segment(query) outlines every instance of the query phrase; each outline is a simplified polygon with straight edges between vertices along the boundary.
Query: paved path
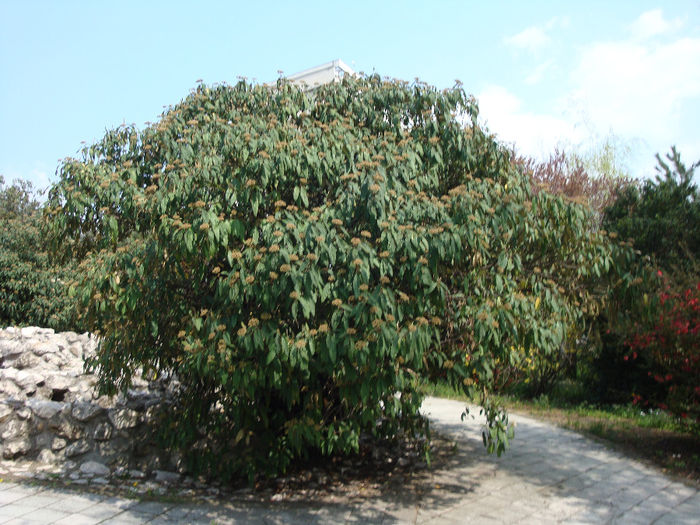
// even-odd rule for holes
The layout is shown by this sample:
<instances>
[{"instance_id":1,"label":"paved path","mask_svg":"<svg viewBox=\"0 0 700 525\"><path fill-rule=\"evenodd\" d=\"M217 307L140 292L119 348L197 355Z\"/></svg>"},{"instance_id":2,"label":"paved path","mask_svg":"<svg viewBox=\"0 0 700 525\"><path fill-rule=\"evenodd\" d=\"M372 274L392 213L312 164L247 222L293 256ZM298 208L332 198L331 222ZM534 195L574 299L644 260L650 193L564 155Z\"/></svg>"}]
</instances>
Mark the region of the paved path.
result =
<instances>
[{"instance_id":1,"label":"paved path","mask_svg":"<svg viewBox=\"0 0 700 525\"><path fill-rule=\"evenodd\" d=\"M128 524L132 523L229 524L421 523L438 525L516 523L544 525L551 523L700 524L700 492L674 481L652 469L609 450L577 434L523 417L510 416L517 423L516 439L510 452L500 459L486 455L480 440L478 420L459 421L463 403L428 397L422 409L432 419L434 428L456 440L459 448L447 468L433 474L430 490L417 501L412 496L367 499L361 506L270 503L264 507L248 504L204 505L138 501L8 482L0 483L0 524Z\"/></svg>"}]
</instances>

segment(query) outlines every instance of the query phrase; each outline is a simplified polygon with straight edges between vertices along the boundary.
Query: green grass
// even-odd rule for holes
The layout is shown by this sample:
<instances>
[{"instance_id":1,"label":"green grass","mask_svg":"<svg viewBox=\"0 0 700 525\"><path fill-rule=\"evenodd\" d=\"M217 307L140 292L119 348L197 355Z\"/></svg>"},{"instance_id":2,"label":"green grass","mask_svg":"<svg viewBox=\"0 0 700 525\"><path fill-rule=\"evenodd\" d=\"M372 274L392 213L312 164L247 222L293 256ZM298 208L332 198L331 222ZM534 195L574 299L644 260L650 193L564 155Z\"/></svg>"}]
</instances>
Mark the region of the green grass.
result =
<instances>
[{"instance_id":1,"label":"green grass","mask_svg":"<svg viewBox=\"0 0 700 525\"><path fill-rule=\"evenodd\" d=\"M515 411L524 411L534 414L540 414L556 410L569 415L571 419L589 418L618 424L623 427L632 428L645 428L665 430L684 433L688 431L687 426L675 417L661 410L643 410L633 405L606 405L600 406L588 403L584 401L575 403L565 398L551 397L544 395L533 399L529 399L514 395L498 395L493 397L507 409ZM444 383L422 385L423 392L427 395L476 403L461 392Z\"/></svg>"}]
</instances>

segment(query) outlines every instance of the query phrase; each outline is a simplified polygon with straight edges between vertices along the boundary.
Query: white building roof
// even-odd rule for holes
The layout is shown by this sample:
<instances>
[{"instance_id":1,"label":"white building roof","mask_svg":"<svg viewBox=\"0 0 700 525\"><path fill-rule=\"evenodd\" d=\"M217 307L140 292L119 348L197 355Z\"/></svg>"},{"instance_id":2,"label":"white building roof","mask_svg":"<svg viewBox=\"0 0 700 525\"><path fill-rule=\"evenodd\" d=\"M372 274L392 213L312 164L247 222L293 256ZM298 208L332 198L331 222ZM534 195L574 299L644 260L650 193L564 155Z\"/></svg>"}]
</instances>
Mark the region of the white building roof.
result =
<instances>
[{"instance_id":1,"label":"white building roof","mask_svg":"<svg viewBox=\"0 0 700 525\"><path fill-rule=\"evenodd\" d=\"M305 86L305 89L313 89L321 85L333 82L338 82L346 75L355 75L355 72L341 60L337 59L327 63L314 67L299 72L288 76L287 79L293 83Z\"/></svg>"}]
</instances>

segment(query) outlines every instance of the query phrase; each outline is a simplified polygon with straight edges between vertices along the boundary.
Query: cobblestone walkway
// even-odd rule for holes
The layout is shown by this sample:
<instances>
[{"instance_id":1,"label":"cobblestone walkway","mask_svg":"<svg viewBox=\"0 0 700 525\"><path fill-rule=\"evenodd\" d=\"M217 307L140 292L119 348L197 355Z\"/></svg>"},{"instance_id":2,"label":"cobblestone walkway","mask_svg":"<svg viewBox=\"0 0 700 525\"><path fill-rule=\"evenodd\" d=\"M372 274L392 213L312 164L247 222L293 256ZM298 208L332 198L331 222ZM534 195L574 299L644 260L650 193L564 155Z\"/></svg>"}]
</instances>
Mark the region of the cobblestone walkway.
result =
<instances>
[{"instance_id":1,"label":"cobblestone walkway","mask_svg":"<svg viewBox=\"0 0 700 525\"><path fill-rule=\"evenodd\" d=\"M361 505L270 504L264 507L250 504L232 504L222 501L215 505L184 504L175 502L147 502L9 482L0 483L0 524L66 524L71 525L151 523L210 524L413 523L441 525L515 523L545 525L551 523L700 524L700 493L695 489L673 481L649 467L627 458L575 433L524 417L510 416L517 426L512 450L502 458L489 457L484 452L479 433L481 422L477 420L460 421L462 403L429 397L422 409L432 419L434 428L458 442L458 452L451 458L448 467L434 473L430 490L419 500L397 497L368 499Z\"/></svg>"}]
</instances>

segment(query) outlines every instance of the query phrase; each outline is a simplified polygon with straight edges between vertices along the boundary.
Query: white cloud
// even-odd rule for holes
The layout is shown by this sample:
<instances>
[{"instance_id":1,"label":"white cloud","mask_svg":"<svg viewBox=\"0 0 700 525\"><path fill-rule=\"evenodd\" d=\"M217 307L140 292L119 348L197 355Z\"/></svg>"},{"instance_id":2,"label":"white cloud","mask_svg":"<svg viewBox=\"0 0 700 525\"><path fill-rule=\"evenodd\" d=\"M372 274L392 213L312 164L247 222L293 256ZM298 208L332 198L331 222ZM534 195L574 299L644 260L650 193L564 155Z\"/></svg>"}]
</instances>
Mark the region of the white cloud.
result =
<instances>
[{"instance_id":1,"label":"white cloud","mask_svg":"<svg viewBox=\"0 0 700 525\"><path fill-rule=\"evenodd\" d=\"M542 80L545 73L552 68L554 64L554 60L547 60L536 67L524 80L525 84L529 85L533 85L538 84Z\"/></svg>"},{"instance_id":2,"label":"white cloud","mask_svg":"<svg viewBox=\"0 0 700 525\"><path fill-rule=\"evenodd\" d=\"M700 130L691 116L700 106L700 46L700 38L682 30L682 21L666 19L660 9L641 14L628 28L630 32L616 40L591 42L578 50L578 54L566 63L555 62L548 56L523 80L526 85L537 84L550 69L568 67L569 86L552 95L549 110L539 113L526 110L529 102L515 95L515 87L489 86L479 95L482 119L504 141L515 144L520 152L539 157L548 153L558 144L568 144L587 148L611 132L633 148L633 156L640 159L631 166L637 175L653 174L654 152L666 152L675 143L688 163L700 158ZM553 19L540 26L535 26L506 40L512 45L519 44L521 49L536 50L552 43L547 33L548 28L561 27L566 21Z\"/></svg>"},{"instance_id":3,"label":"white cloud","mask_svg":"<svg viewBox=\"0 0 700 525\"><path fill-rule=\"evenodd\" d=\"M683 25L683 21L679 18L672 20L667 20L663 17L663 13L661 9L655 9L643 13L631 24L629 28L633 38L643 40L667 33L675 31Z\"/></svg>"},{"instance_id":4,"label":"white cloud","mask_svg":"<svg viewBox=\"0 0 700 525\"><path fill-rule=\"evenodd\" d=\"M700 63L700 38L684 38L656 46L641 43L621 42L596 43L584 50L577 65L571 73L572 83L576 86L571 96L583 106L590 117L600 127L613 128L617 133L643 137L649 141L668 140L681 134L680 123L685 102L700 96L700 69L693 66Z\"/></svg>"},{"instance_id":5,"label":"white cloud","mask_svg":"<svg viewBox=\"0 0 700 525\"><path fill-rule=\"evenodd\" d=\"M45 190L51 186L51 181L48 173L43 169L36 168L31 171L29 178L33 185L35 189L41 191Z\"/></svg>"},{"instance_id":6,"label":"white cloud","mask_svg":"<svg viewBox=\"0 0 700 525\"><path fill-rule=\"evenodd\" d=\"M523 105L521 100L507 89L501 86L492 85L487 87L477 96L480 110L480 121L486 125L490 131L495 133L500 141L515 146L518 152L538 158L544 158L559 144L564 142L577 143L581 140L581 131L563 117L552 115L534 113L523 110Z\"/></svg>"},{"instance_id":7,"label":"white cloud","mask_svg":"<svg viewBox=\"0 0 700 525\"><path fill-rule=\"evenodd\" d=\"M552 40L548 33L552 30L558 27L567 27L570 21L568 17L553 17L542 25L531 26L514 35L504 38L504 43L509 46L518 50L523 50L533 54L537 54L549 46Z\"/></svg>"},{"instance_id":8,"label":"white cloud","mask_svg":"<svg viewBox=\"0 0 700 525\"><path fill-rule=\"evenodd\" d=\"M44 163L39 161L35 161L32 166L22 170L11 169L1 174L4 176L6 185L11 183L17 179L29 181L36 192L43 192L49 188L52 184L51 177ZM41 202L45 199L45 193L42 195L36 195Z\"/></svg>"},{"instance_id":9,"label":"white cloud","mask_svg":"<svg viewBox=\"0 0 700 525\"><path fill-rule=\"evenodd\" d=\"M531 53L535 53L546 47L550 43L551 39L546 33L544 29L540 27L530 27L510 37L505 38L504 41L507 45L511 46L517 49L522 49L530 52Z\"/></svg>"}]
</instances>

